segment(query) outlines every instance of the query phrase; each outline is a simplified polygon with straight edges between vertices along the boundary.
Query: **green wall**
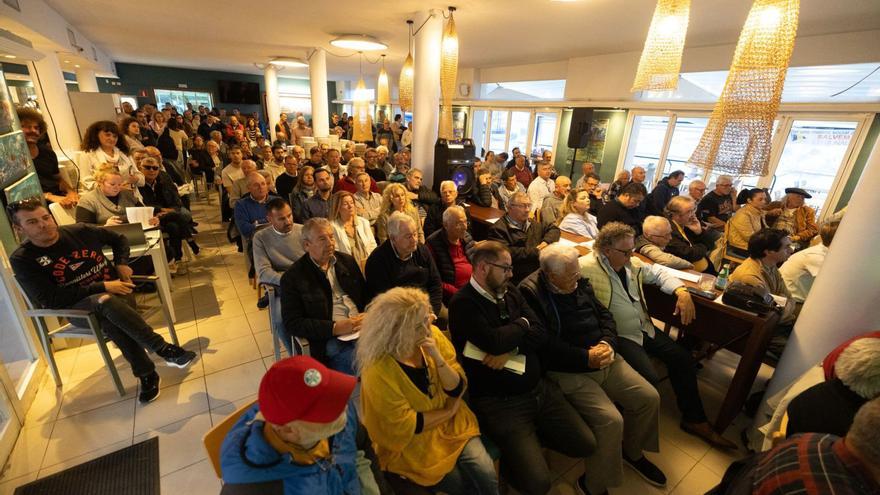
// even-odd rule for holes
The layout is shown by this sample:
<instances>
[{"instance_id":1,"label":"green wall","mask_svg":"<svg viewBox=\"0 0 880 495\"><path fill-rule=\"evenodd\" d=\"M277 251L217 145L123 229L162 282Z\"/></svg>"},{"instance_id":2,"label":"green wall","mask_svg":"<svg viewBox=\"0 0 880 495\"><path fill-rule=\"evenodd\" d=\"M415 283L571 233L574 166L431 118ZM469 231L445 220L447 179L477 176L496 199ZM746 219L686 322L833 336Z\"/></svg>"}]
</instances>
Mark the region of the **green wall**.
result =
<instances>
[{"instance_id":1,"label":"green wall","mask_svg":"<svg viewBox=\"0 0 880 495\"><path fill-rule=\"evenodd\" d=\"M619 158L627 116L627 111L595 109L593 115L593 120L605 119L609 120L606 136L605 150L602 162L595 165L602 182L610 182L614 180L614 172ZM572 115L572 110L565 110L562 115L559 135L557 143L555 165L557 172L562 175L569 175L575 183L581 176L581 162L574 159L575 151L567 146Z\"/></svg>"},{"instance_id":2,"label":"green wall","mask_svg":"<svg viewBox=\"0 0 880 495\"><path fill-rule=\"evenodd\" d=\"M838 211L847 205L857 185L869 157L880 134L880 115L875 115L874 119L869 129L864 142L851 172L847 180L835 211Z\"/></svg>"}]
</instances>

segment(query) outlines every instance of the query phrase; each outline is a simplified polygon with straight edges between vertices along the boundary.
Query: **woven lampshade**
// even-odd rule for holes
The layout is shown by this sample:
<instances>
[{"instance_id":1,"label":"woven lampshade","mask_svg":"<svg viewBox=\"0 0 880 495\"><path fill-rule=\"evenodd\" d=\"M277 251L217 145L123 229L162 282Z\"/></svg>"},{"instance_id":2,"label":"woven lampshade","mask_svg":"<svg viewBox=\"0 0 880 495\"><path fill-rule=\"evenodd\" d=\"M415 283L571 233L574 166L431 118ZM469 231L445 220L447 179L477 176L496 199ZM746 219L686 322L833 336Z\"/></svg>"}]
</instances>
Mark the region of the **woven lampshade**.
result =
<instances>
[{"instance_id":1,"label":"woven lampshade","mask_svg":"<svg viewBox=\"0 0 880 495\"><path fill-rule=\"evenodd\" d=\"M398 100L402 112L411 111L413 107L414 65L412 54L409 53L402 67L399 78L399 96Z\"/></svg>"},{"instance_id":2,"label":"woven lampshade","mask_svg":"<svg viewBox=\"0 0 880 495\"><path fill-rule=\"evenodd\" d=\"M353 129L352 140L360 142L372 141L372 121L369 110L369 99L362 76L359 80L354 93L353 104L353 121L354 125Z\"/></svg>"},{"instance_id":3,"label":"woven lampshade","mask_svg":"<svg viewBox=\"0 0 880 495\"><path fill-rule=\"evenodd\" d=\"M778 111L785 78L793 48L798 22L799 0L755 0L738 41L733 61L722 93L712 112L707 126L690 160L695 166L742 175L766 175L768 171L773 123Z\"/></svg>"},{"instance_id":4,"label":"woven lampshade","mask_svg":"<svg viewBox=\"0 0 880 495\"><path fill-rule=\"evenodd\" d=\"M390 101L389 92L389 85L388 76L383 66L380 70L377 83L377 95L376 104L380 106L389 105Z\"/></svg>"},{"instance_id":5,"label":"woven lampshade","mask_svg":"<svg viewBox=\"0 0 880 495\"><path fill-rule=\"evenodd\" d=\"M441 108L438 133L440 138L453 139L452 120L452 104L457 78L459 54L459 43L453 15L451 11L443 35L441 45L441 61L440 74L441 96Z\"/></svg>"},{"instance_id":6,"label":"woven lampshade","mask_svg":"<svg viewBox=\"0 0 880 495\"><path fill-rule=\"evenodd\" d=\"M674 90L677 86L681 66L682 54L689 20L690 0L658 0L651 23L634 82L631 91L650 90Z\"/></svg>"}]
</instances>

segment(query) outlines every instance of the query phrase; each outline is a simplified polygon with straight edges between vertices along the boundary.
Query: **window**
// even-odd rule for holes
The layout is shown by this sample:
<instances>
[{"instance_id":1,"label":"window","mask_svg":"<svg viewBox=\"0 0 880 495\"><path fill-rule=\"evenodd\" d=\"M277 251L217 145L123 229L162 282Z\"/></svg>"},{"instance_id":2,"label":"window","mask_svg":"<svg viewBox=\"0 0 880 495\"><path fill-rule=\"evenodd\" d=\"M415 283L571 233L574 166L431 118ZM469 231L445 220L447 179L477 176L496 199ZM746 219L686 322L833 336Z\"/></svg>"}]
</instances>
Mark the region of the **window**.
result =
<instances>
[{"instance_id":1,"label":"window","mask_svg":"<svg viewBox=\"0 0 880 495\"><path fill-rule=\"evenodd\" d=\"M676 170L681 170L685 172L685 178L681 185L683 191L687 186L693 179L703 179L704 169L688 164L688 160L696 147L708 122L708 118L681 117L677 118L665 161L665 166L661 176L658 180Z\"/></svg>"},{"instance_id":2,"label":"window","mask_svg":"<svg viewBox=\"0 0 880 495\"><path fill-rule=\"evenodd\" d=\"M775 201L785 195L784 190L789 187L800 187L812 195L806 202L818 211L824 206L858 125L856 121L822 121L794 120L770 185L771 196Z\"/></svg>"},{"instance_id":3,"label":"window","mask_svg":"<svg viewBox=\"0 0 880 495\"><path fill-rule=\"evenodd\" d=\"M529 127L531 112L523 111L515 111L511 113L509 140L508 138L508 150L512 150L517 146L524 154L528 153L527 145L529 133Z\"/></svg>"},{"instance_id":4,"label":"window","mask_svg":"<svg viewBox=\"0 0 880 495\"><path fill-rule=\"evenodd\" d=\"M194 108L198 108L199 105L203 105L210 109L213 107L213 101L212 94L208 92L177 90L155 89L154 91L158 107L162 108L167 102L176 108L179 113L185 112L187 103L191 103Z\"/></svg>"},{"instance_id":5,"label":"window","mask_svg":"<svg viewBox=\"0 0 880 495\"><path fill-rule=\"evenodd\" d=\"M473 127L472 136L477 154L481 157L485 155L486 137L486 130L488 122L489 110L474 110L473 115Z\"/></svg>"},{"instance_id":6,"label":"window","mask_svg":"<svg viewBox=\"0 0 880 495\"><path fill-rule=\"evenodd\" d=\"M508 122L508 111L501 111L493 110L491 113L491 119L489 143L489 149L498 153L506 151Z\"/></svg>"},{"instance_id":7,"label":"window","mask_svg":"<svg viewBox=\"0 0 880 495\"><path fill-rule=\"evenodd\" d=\"M646 170L645 186L653 184L669 122L669 117L663 116L636 116L633 121L632 130L624 164L625 170L631 170L638 165Z\"/></svg>"},{"instance_id":8,"label":"window","mask_svg":"<svg viewBox=\"0 0 880 495\"><path fill-rule=\"evenodd\" d=\"M532 150L533 154L541 155L546 149L551 151L555 148L557 135L558 114L549 112L538 112L535 116L535 130L534 139L532 145Z\"/></svg>"}]
</instances>

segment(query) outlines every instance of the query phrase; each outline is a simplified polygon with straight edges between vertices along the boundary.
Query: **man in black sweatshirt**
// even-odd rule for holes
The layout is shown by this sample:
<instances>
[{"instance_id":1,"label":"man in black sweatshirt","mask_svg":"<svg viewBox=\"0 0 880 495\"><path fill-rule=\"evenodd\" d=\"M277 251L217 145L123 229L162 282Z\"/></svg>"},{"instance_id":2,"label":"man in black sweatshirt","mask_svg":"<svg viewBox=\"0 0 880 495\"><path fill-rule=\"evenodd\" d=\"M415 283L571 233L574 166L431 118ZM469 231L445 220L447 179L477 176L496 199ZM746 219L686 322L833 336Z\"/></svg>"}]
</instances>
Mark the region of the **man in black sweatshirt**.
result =
<instances>
[{"instance_id":1,"label":"man in black sweatshirt","mask_svg":"<svg viewBox=\"0 0 880 495\"><path fill-rule=\"evenodd\" d=\"M115 343L132 367L132 372L141 382L140 401L145 403L154 400L159 395L159 377L144 348L149 349L164 359L169 366L185 368L196 358L196 353L168 343L149 326L133 307L131 296L135 285L129 281L133 270L127 265L130 252L127 240L124 236L111 230L80 224L58 227L52 216L39 200L26 200L10 205L9 209L16 232L27 238L9 258L16 278L34 304L47 309L73 308L94 312L107 336ZM113 265L101 252L106 245L113 249Z\"/></svg>"},{"instance_id":2,"label":"man in black sweatshirt","mask_svg":"<svg viewBox=\"0 0 880 495\"><path fill-rule=\"evenodd\" d=\"M551 343L543 355L548 378L559 386L568 401L576 408L595 434L598 445L596 452L585 460L585 474L577 481L583 493L597 494L606 493L609 487L621 486L623 480L622 458L626 459L641 475L654 484L663 485L666 480L662 472L643 456L643 450L658 452L658 411L660 400L657 390L619 356L614 355L617 342L616 325L612 314L596 298L588 280L580 276L578 262L579 252L573 247L554 244L541 251L539 269L522 281L519 287L525 299L547 329Z\"/></svg>"},{"instance_id":3,"label":"man in black sweatshirt","mask_svg":"<svg viewBox=\"0 0 880 495\"><path fill-rule=\"evenodd\" d=\"M516 287L509 283L513 268L510 252L502 244L494 241L486 241L478 244L473 253L473 274L470 282L461 288L451 300L449 312L452 341L469 381L470 405L480 419L481 428L500 448L505 476L518 491L525 494L544 494L549 490L551 482L550 472L542 453L542 445L571 457L585 458L595 452L596 440L590 429L555 384L544 378L539 355L548 351L549 338L541 321L529 307ZM504 367L509 360L524 363L524 369L513 371ZM481 359L472 358L474 348L487 354Z\"/></svg>"}]
</instances>

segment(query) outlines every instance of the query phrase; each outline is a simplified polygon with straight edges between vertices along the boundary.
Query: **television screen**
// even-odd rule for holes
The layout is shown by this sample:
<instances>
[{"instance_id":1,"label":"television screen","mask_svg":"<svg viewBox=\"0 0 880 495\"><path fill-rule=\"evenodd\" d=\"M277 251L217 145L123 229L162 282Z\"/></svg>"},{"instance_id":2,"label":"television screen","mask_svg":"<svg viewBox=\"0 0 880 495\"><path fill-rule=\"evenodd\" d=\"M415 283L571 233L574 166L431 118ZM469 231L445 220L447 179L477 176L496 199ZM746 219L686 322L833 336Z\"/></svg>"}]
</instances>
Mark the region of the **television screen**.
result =
<instances>
[{"instance_id":1,"label":"television screen","mask_svg":"<svg viewBox=\"0 0 880 495\"><path fill-rule=\"evenodd\" d=\"M220 80L218 83L218 94L220 103L241 104L260 104L260 91L259 84L254 82L249 82Z\"/></svg>"}]
</instances>

